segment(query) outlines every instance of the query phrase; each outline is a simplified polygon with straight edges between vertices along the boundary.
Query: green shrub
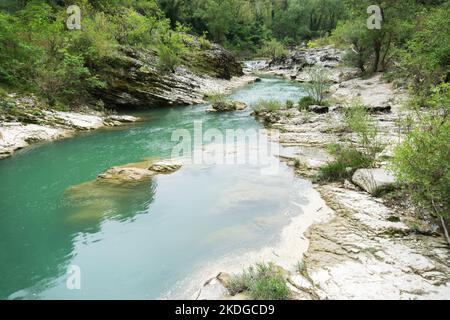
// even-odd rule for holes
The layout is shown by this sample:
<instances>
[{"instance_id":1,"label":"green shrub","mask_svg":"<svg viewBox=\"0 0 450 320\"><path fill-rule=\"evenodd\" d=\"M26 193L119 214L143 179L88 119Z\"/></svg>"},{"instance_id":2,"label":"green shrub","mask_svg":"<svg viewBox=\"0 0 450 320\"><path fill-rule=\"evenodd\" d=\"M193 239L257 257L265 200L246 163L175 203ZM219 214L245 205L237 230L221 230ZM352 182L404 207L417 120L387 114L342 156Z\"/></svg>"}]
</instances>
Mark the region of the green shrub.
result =
<instances>
[{"instance_id":1,"label":"green shrub","mask_svg":"<svg viewBox=\"0 0 450 320\"><path fill-rule=\"evenodd\" d=\"M0 113L4 113L5 114L10 113L16 106L15 99L13 98L8 97L5 92L5 94L4 95L0 94Z\"/></svg>"},{"instance_id":2,"label":"green shrub","mask_svg":"<svg viewBox=\"0 0 450 320\"><path fill-rule=\"evenodd\" d=\"M263 263L260 263L246 270L240 275L233 276L225 285L232 295L235 295L242 292L248 292L252 299L261 300L285 300L289 298L290 292L283 275L272 263L267 264Z\"/></svg>"},{"instance_id":3,"label":"green shrub","mask_svg":"<svg viewBox=\"0 0 450 320\"><path fill-rule=\"evenodd\" d=\"M294 158L294 166L296 169L300 169L302 167L302 163L300 159L296 158L295 160Z\"/></svg>"},{"instance_id":4,"label":"green shrub","mask_svg":"<svg viewBox=\"0 0 450 320\"><path fill-rule=\"evenodd\" d=\"M159 66L161 70L166 71L175 72L176 67L181 63L181 60L177 53L172 50L169 46L163 43L160 43L156 48L159 60Z\"/></svg>"},{"instance_id":5,"label":"green shrub","mask_svg":"<svg viewBox=\"0 0 450 320\"><path fill-rule=\"evenodd\" d=\"M357 169L370 167L373 166L374 160L356 149L343 147L339 145L333 145L328 148L330 153L335 156L335 160L327 164L319 170L315 178L315 181L320 182L327 182L340 181L351 178L353 174Z\"/></svg>"},{"instance_id":6,"label":"green shrub","mask_svg":"<svg viewBox=\"0 0 450 320\"><path fill-rule=\"evenodd\" d=\"M275 100L260 100L257 104L252 106L253 110L257 114L264 112L269 112L271 113L279 111L283 106L279 101Z\"/></svg>"},{"instance_id":7,"label":"green shrub","mask_svg":"<svg viewBox=\"0 0 450 320\"><path fill-rule=\"evenodd\" d=\"M275 39L271 39L270 41L265 41L260 51L260 55L268 57L272 59L279 58L287 56L289 52L286 50L282 43L281 43Z\"/></svg>"},{"instance_id":8,"label":"green shrub","mask_svg":"<svg viewBox=\"0 0 450 320\"><path fill-rule=\"evenodd\" d=\"M294 102L291 100L287 100L285 106L286 104L286 109L289 109L294 108Z\"/></svg>"},{"instance_id":9,"label":"green shrub","mask_svg":"<svg viewBox=\"0 0 450 320\"><path fill-rule=\"evenodd\" d=\"M371 57L371 50L370 41L368 36L369 32L363 22L359 20L350 20L339 24L333 32L332 38L337 45L347 49L346 53L344 57L344 62L348 65L358 67L361 72L365 73L367 68L370 63L369 61ZM351 49L347 48L351 47Z\"/></svg>"},{"instance_id":10,"label":"green shrub","mask_svg":"<svg viewBox=\"0 0 450 320\"><path fill-rule=\"evenodd\" d=\"M302 97L299 102L299 110L307 110L309 106L318 104L317 103L317 102L313 97L309 96L304 96L306 97Z\"/></svg>"},{"instance_id":11,"label":"green shrub","mask_svg":"<svg viewBox=\"0 0 450 320\"><path fill-rule=\"evenodd\" d=\"M306 85L306 88L309 95L311 97L316 101L318 105L322 105L325 98L325 95L330 86L329 72L323 67L315 65L317 66L312 67L307 70L309 81Z\"/></svg>"},{"instance_id":12,"label":"green shrub","mask_svg":"<svg viewBox=\"0 0 450 320\"><path fill-rule=\"evenodd\" d=\"M366 156L374 158L378 152L382 151L382 146L379 140L377 139L378 135L378 129L371 118L369 113L366 107L357 101L353 101L350 106L346 109L345 114L345 118L347 125L352 131L356 133L358 137L359 143L362 147Z\"/></svg>"},{"instance_id":13,"label":"green shrub","mask_svg":"<svg viewBox=\"0 0 450 320\"><path fill-rule=\"evenodd\" d=\"M450 37L450 11L448 6L434 8L431 10L422 12L417 19L418 23L415 31L404 49L400 50L401 71L405 77L411 80L414 94L421 94L428 95L430 87L439 83L449 77L450 67L450 43L448 40Z\"/></svg>"},{"instance_id":14,"label":"green shrub","mask_svg":"<svg viewBox=\"0 0 450 320\"><path fill-rule=\"evenodd\" d=\"M216 92L211 92L205 95L205 99L211 103L214 104L221 103L226 101L225 96L224 94L218 91Z\"/></svg>"},{"instance_id":15,"label":"green shrub","mask_svg":"<svg viewBox=\"0 0 450 320\"><path fill-rule=\"evenodd\" d=\"M213 47L212 43L207 39L206 34L207 33L202 33L204 34L200 37L198 39L200 46L201 49L208 50L212 49Z\"/></svg>"},{"instance_id":16,"label":"green shrub","mask_svg":"<svg viewBox=\"0 0 450 320\"><path fill-rule=\"evenodd\" d=\"M426 112L421 112L419 120L414 123L408 123L410 129L403 143L396 148L393 160L393 167L400 182L405 183L409 188L416 204L420 207L428 209L440 216L446 218L450 218L450 153L449 149L450 143L450 121L448 117L450 113L450 84L443 84L431 90L433 93L427 102L431 109Z\"/></svg>"}]
</instances>

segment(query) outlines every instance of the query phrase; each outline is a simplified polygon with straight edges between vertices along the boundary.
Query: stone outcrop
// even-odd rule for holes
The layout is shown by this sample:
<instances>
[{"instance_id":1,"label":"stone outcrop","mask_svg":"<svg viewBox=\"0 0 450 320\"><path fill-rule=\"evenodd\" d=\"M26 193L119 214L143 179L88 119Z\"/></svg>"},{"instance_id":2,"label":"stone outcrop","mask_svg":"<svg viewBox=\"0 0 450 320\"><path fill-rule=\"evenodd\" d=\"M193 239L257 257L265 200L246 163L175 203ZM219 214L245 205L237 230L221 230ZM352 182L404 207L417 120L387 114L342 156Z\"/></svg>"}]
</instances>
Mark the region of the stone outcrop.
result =
<instances>
[{"instance_id":1,"label":"stone outcrop","mask_svg":"<svg viewBox=\"0 0 450 320\"><path fill-rule=\"evenodd\" d=\"M313 226L308 233L311 243L304 260L307 267L307 281L302 284L305 292L313 293L309 298L324 299L442 299L450 297L450 251L443 237L431 231L409 224L403 213L388 207L381 201L373 198L366 194L332 185L327 185L318 189L335 212L335 216L327 223Z\"/></svg>"},{"instance_id":2,"label":"stone outcrop","mask_svg":"<svg viewBox=\"0 0 450 320\"><path fill-rule=\"evenodd\" d=\"M400 100L405 100L407 94L396 92L391 83L384 82L381 78L382 74L378 74L370 78L365 79L358 78L344 81L331 87L330 90L333 96L337 100L344 100L350 102L356 100L368 108L371 113L388 113L392 111L392 109L399 105Z\"/></svg>"},{"instance_id":3,"label":"stone outcrop","mask_svg":"<svg viewBox=\"0 0 450 320\"><path fill-rule=\"evenodd\" d=\"M143 168L129 167L115 167L107 170L106 172L99 175L98 178L99 181L104 181L117 183L132 182L138 182L146 180L154 176L155 172Z\"/></svg>"},{"instance_id":4,"label":"stone outcrop","mask_svg":"<svg viewBox=\"0 0 450 320\"><path fill-rule=\"evenodd\" d=\"M226 300L229 296L229 292L225 285L225 281L229 276L223 273L220 273L215 277L208 280L199 291L195 294L195 300Z\"/></svg>"},{"instance_id":5,"label":"stone outcrop","mask_svg":"<svg viewBox=\"0 0 450 320\"><path fill-rule=\"evenodd\" d=\"M376 169L359 169L353 174L352 181L354 183L370 194L375 195L379 194L382 191L390 188L394 185L395 181L395 177L386 170L381 168Z\"/></svg>"},{"instance_id":6,"label":"stone outcrop","mask_svg":"<svg viewBox=\"0 0 450 320\"><path fill-rule=\"evenodd\" d=\"M289 55L285 57L275 58L269 63L269 67L274 67L290 69L302 69L308 66L320 65L324 67L333 68L337 67L339 63L343 57L343 51L335 48L331 46L326 47L313 49L302 49L296 50Z\"/></svg>"},{"instance_id":7,"label":"stone outcrop","mask_svg":"<svg viewBox=\"0 0 450 320\"><path fill-rule=\"evenodd\" d=\"M203 96L213 81L217 79L229 80L233 77L243 75L242 67L231 53L218 45L213 45L212 48L198 51L200 55L195 59L187 60L173 72L165 72L161 70L156 54L151 50L121 47L119 55L107 62L109 66L105 68L102 78L108 84L104 89L98 90L94 93L108 105L118 107L150 108L154 106L177 105L185 105L203 102Z\"/></svg>"},{"instance_id":8,"label":"stone outcrop","mask_svg":"<svg viewBox=\"0 0 450 320\"><path fill-rule=\"evenodd\" d=\"M302 82L307 82L310 80L307 72L308 68L315 66L321 66L330 72L330 80L337 83L356 77L360 71L356 68L346 67L341 65L342 60L344 55L344 51L335 48L331 46L327 46L322 48L308 49L298 49L291 52L288 56L274 59L270 61L267 65L258 70L258 72L282 76L287 79Z\"/></svg>"},{"instance_id":9,"label":"stone outcrop","mask_svg":"<svg viewBox=\"0 0 450 320\"><path fill-rule=\"evenodd\" d=\"M149 168L149 170L160 174L169 174L174 172L180 169L182 165L179 161L173 161L165 160L163 161L159 161L152 164Z\"/></svg>"}]
</instances>

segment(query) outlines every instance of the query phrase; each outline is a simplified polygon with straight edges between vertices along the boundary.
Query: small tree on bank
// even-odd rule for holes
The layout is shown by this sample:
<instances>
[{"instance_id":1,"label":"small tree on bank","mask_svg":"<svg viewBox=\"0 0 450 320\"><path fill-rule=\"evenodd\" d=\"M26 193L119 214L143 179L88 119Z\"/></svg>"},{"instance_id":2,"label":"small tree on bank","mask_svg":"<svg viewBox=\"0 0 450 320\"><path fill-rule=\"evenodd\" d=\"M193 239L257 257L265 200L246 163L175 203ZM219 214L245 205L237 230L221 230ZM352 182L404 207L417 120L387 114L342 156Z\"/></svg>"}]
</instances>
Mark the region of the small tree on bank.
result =
<instances>
[{"instance_id":1,"label":"small tree on bank","mask_svg":"<svg viewBox=\"0 0 450 320\"><path fill-rule=\"evenodd\" d=\"M393 166L399 180L408 186L415 202L418 206L429 210L440 219L447 241L450 246L450 239L445 220L450 218L450 122L449 118L450 112L450 85L446 83L432 89L433 95L427 100L428 110L418 110L417 115L419 120L415 123L409 125L410 129L403 143L397 147L393 161Z\"/></svg>"},{"instance_id":2,"label":"small tree on bank","mask_svg":"<svg viewBox=\"0 0 450 320\"><path fill-rule=\"evenodd\" d=\"M316 66L309 68L307 72L309 78L309 82L306 87L309 96L315 100L317 104L322 105L324 101L326 93L330 86L329 72L325 68L321 66Z\"/></svg>"}]
</instances>

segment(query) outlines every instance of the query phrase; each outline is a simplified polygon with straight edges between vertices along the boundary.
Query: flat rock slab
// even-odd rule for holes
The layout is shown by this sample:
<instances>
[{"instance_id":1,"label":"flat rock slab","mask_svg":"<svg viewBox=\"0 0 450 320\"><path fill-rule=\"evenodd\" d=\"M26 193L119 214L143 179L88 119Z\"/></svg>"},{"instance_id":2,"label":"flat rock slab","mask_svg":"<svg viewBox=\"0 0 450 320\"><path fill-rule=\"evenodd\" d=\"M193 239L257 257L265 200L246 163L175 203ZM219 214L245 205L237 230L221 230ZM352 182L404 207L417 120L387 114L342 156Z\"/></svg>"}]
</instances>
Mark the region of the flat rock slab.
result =
<instances>
[{"instance_id":1,"label":"flat rock slab","mask_svg":"<svg viewBox=\"0 0 450 320\"><path fill-rule=\"evenodd\" d=\"M310 247L305 257L309 278L313 285L312 291L320 299L448 299L450 295L450 268L448 264L450 257L450 251L443 237L423 235L419 236L403 222L390 222L389 217L398 216L398 212L384 205L382 201L373 198L365 193L343 189L337 186L328 185L320 187L321 194L335 211L334 217L327 223L313 226L308 232Z\"/></svg>"}]
</instances>

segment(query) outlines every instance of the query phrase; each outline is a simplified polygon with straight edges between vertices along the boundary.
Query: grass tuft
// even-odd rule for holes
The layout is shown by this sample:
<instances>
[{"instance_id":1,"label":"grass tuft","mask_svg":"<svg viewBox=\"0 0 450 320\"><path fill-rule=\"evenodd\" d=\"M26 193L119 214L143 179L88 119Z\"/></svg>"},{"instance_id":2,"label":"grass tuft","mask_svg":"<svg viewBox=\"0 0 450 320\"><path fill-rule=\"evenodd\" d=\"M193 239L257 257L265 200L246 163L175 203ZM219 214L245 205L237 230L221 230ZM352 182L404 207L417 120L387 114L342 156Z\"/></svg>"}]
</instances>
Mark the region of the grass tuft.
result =
<instances>
[{"instance_id":1,"label":"grass tuft","mask_svg":"<svg viewBox=\"0 0 450 320\"><path fill-rule=\"evenodd\" d=\"M240 275L233 276L227 281L226 286L232 295L235 295L239 293L246 292L250 295L250 297L256 300L287 300L290 296L290 291L281 271L276 268L272 263L267 264L263 263L259 263L255 266L251 267L246 270Z\"/></svg>"}]
</instances>

